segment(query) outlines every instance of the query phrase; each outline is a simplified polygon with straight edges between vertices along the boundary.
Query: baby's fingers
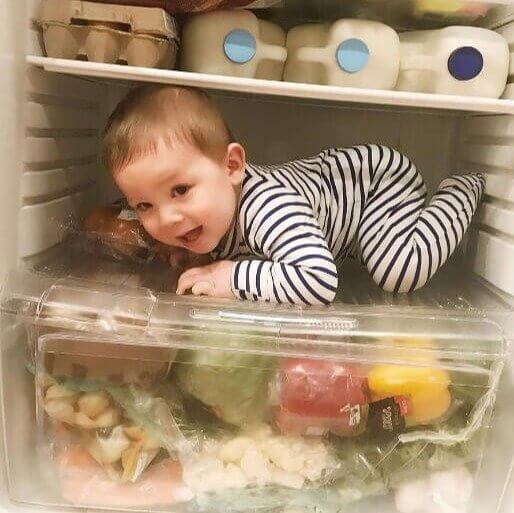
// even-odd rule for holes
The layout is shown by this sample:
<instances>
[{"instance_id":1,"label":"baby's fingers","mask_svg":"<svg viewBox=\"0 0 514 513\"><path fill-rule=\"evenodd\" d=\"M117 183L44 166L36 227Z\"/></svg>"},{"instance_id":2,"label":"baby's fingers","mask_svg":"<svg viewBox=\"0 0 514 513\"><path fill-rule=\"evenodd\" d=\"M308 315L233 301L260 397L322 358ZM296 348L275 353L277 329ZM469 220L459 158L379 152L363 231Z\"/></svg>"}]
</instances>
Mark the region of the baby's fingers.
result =
<instances>
[{"instance_id":1,"label":"baby's fingers","mask_svg":"<svg viewBox=\"0 0 514 513\"><path fill-rule=\"evenodd\" d=\"M192 273L188 271L184 272L180 277L178 281L176 294L180 295L184 294L187 290L192 288L196 283L201 282L208 282L207 274L204 270L202 273L201 269L197 268L196 272Z\"/></svg>"},{"instance_id":2,"label":"baby's fingers","mask_svg":"<svg viewBox=\"0 0 514 513\"><path fill-rule=\"evenodd\" d=\"M206 273L206 271L205 267L193 267L181 273L179 280L183 278L186 279L193 276L201 275Z\"/></svg>"},{"instance_id":3,"label":"baby's fingers","mask_svg":"<svg viewBox=\"0 0 514 513\"><path fill-rule=\"evenodd\" d=\"M191 291L193 295L200 295L215 296L215 289L214 284L210 281L199 281L192 286Z\"/></svg>"}]
</instances>

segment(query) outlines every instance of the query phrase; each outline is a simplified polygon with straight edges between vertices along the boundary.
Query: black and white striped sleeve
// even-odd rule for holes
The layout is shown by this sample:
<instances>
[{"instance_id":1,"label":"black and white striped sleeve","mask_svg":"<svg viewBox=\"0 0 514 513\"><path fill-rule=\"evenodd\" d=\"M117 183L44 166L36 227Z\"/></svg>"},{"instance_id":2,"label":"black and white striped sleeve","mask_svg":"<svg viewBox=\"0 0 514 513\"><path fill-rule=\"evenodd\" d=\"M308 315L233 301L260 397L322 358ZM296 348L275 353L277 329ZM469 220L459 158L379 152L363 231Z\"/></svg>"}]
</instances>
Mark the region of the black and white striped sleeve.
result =
<instances>
[{"instance_id":1,"label":"black and white striped sleeve","mask_svg":"<svg viewBox=\"0 0 514 513\"><path fill-rule=\"evenodd\" d=\"M337 272L333 257L328 247L318 222L307 200L296 192L280 185L271 186L264 181L250 189L250 193L242 200L240 207L240 222L245 242L260 259L244 260L237 262L232 275L232 288L235 294L244 299L249 299L298 304L328 304L334 299L338 281Z\"/></svg>"}]
</instances>

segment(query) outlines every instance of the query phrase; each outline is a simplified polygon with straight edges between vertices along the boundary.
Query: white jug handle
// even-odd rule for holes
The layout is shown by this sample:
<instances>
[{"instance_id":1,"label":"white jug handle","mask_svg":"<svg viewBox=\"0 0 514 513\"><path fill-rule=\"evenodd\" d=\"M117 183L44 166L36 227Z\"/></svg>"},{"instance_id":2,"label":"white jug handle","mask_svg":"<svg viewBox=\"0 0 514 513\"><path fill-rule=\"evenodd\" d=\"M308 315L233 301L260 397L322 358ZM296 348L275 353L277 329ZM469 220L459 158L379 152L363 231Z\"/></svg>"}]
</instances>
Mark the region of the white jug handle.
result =
<instances>
[{"instance_id":1,"label":"white jug handle","mask_svg":"<svg viewBox=\"0 0 514 513\"><path fill-rule=\"evenodd\" d=\"M326 58L327 49L323 47L302 47L297 50L295 56L297 60L311 63L315 63L324 62Z\"/></svg>"},{"instance_id":2,"label":"white jug handle","mask_svg":"<svg viewBox=\"0 0 514 513\"><path fill-rule=\"evenodd\" d=\"M401 64L400 66L402 71L413 70L419 70L430 71L436 69L436 64L435 60L433 56L423 55L410 55L406 56L401 56Z\"/></svg>"},{"instance_id":3,"label":"white jug handle","mask_svg":"<svg viewBox=\"0 0 514 513\"><path fill-rule=\"evenodd\" d=\"M259 42L258 45L258 49L262 50L262 54L259 50L260 58L262 59L264 58L274 60L274 61L285 62L287 59L287 49L284 47L276 45L270 45L265 43Z\"/></svg>"}]
</instances>

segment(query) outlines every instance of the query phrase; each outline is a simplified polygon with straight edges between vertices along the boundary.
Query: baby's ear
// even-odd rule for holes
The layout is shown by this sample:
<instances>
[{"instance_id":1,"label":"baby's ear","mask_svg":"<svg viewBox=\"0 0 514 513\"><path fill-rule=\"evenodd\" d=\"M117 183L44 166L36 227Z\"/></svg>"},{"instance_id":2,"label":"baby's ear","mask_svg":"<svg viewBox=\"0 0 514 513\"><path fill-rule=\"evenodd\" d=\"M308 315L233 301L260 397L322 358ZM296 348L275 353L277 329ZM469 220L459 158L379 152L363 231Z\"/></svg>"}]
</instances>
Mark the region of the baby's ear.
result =
<instances>
[{"instance_id":1,"label":"baby's ear","mask_svg":"<svg viewBox=\"0 0 514 513\"><path fill-rule=\"evenodd\" d=\"M244 150L243 146L238 143L230 143L227 148L226 161L226 166L230 180L235 185L239 185L242 181L246 164L245 150Z\"/></svg>"}]
</instances>

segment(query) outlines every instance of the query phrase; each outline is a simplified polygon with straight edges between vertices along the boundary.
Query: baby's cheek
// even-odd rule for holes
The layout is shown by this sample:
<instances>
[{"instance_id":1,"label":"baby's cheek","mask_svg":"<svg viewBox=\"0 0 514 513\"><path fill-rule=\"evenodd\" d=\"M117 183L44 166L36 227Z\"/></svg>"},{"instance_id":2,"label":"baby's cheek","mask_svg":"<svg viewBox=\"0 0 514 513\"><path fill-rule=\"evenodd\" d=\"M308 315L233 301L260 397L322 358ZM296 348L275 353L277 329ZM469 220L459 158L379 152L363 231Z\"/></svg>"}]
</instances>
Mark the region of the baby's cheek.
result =
<instances>
[{"instance_id":1,"label":"baby's cheek","mask_svg":"<svg viewBox=\"0 0 514 513\"><path fill-rule=\"evenodd\" d=\"M140 221L142 225L146 232L156 240L160 240L159 235L163 235L158 233L158 230L156 224L152 222L150 218L140 218Z\"/></svg>"}]
</instances>

